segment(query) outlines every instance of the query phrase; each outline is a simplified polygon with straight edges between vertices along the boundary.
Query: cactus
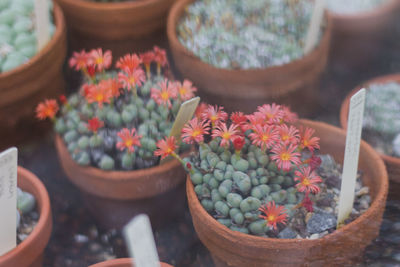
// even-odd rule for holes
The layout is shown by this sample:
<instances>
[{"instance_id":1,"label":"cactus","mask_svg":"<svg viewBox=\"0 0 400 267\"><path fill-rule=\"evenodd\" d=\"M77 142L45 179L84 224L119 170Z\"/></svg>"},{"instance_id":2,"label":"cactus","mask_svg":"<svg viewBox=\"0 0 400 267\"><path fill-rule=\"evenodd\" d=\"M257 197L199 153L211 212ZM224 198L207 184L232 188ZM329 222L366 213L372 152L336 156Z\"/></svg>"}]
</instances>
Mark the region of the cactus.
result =
<instances>
[{"instance_id":1,"label":"cactus","mask_svg":"<svg viewBox=\"0 0 400 267\"><path fill-rule=\"evenodd\" d=\"M182 141L188 144L196 145L198 149L188 157L182 160L188 171L196 193L203 207L221 223L232 230L255 235L267 235L271 231L277 231L280 223L285 223L293 208L305 207L309 212L313 209L312 205L307 205L319 190L318 184L323 180L313 171L319 166L320 158L314 153L319 147L318 143L319 138L312 136L314 132L311 128L298 129L292 124L296 119L296 115L283 106L273 104L260 107L254 114L246 116L239 112L231 114L229 122L227 115L222 108L209 106L201 112L182 129Z\"/></svg>"},{"instance_id":2,"label":"cactus","mask_svg":"<svg viewBox=\"0 0 400 267\"><path fill-rule=\"evenodd\" d=\"M125 55L117 61L115 70L108 70L112 62L112 56L110 51L104 52L100 49L85 52L75 53L69 62L71 67L83 72L86 81L81 87L79 93L72 94L68 99L64 96L60 97L61 108L59 108L56 100L47 100L37 106L37 118L42 119L49 118L53 120L55 130L63 139L72 158L80 165L97 167L103 170L133 170L151 167L159 164L160 158L153 153L157 148L157 142L169 134L181 103L193 97L196 90L187 79L183 83L172 81L166 78L168 71L168 64L165 51L155 46L154 50L140 55L132 54ZM183 143L178 149L182 150L189 147Z\"/></svg>"},{"instance_id":3,"label":"cactus","mask_svg":"<svg viewBox=\"0 0 400 267\"><path fill-rule=\"evenodd\" d=\"M20 223L21 217L21 215L27 214L33 210L36 204L36 200L34 196L28 192L22 191L18 186L17 191L17 230L18 228Z\"/></svg>"}]
</instances>

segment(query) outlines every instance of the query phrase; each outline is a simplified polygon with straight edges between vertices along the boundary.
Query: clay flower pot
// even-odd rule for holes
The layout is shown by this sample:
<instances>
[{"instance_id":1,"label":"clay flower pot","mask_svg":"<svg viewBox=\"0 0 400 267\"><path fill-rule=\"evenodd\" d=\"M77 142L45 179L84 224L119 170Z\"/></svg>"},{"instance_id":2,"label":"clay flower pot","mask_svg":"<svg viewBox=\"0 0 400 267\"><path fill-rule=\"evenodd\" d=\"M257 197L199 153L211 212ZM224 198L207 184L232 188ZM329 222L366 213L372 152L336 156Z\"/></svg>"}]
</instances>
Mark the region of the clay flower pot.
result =
<instances>
[{"instance_id":1,"label":"clay flower pot","mask_svg":"<svg viewBox=\"0 0 400 267\"><path fill-rule=\"evenodd\" d=\"M2 125L0 133L0 149L21 141L31 136L39 129L33 114L36 106L42 99L54 97L58 96L64 88L64 83L62 69L66 53L66 28L63 13L58 5L54 5L54 15L56 30L52 38L44 48L27 62L8 72L0 73L0 124ZM43 124L39 125L43 128Z\"/></svg>"},{"instance_id":2,"label":"clay flower pot","mask_svg":"<svg viewBox=\"0 0 400 267\"><path fill-rule=\"evenodd\" d=\"M233 70L217 68L201 60L181 44L177 37L177 25L186 7L195 0L179 0L173 6L168 17L167 34L175 65L183 77L190 79L199 89L199 93L208 103L222 105L229 112L240 110L245 113L252 113L256 107L267 102L289 105L293 111L303 114L310 114L317 102L319 79L326 66L331 33L331 19L327 15L327 24L319 45L310 53L301 58L280 66L274 66L263 69Z\"/></svg>"},{"instance_id":3,"label":"clay flower pot","mask_svg":"<svg viewBox=\"0 0 400 267\"><path fill-rule=\"evenodd\" d=\"M352 90L346 97L341 106L340 115L340 122L343 129L347 129L348 116L350 99L354 94L362 88L366 87L370 84L382 83L393 82L400 82L400 74L393 74L391 75L381 76L368 81ZM400 189L400 158L386 155L378 152L380 156L383 160L386 165L390 181L392 182L390 189L392 193L398 194L395 189Z\"/></svg>"},{"instance_id":4,"label":"clay flower pot","mask_svg":"<svg viewBox=\"0 0 400 267\"><path fill-rule=\"evenodd\" d=\"M329 266L347 266L359 257L367 245L378 236L384 210L388 189L388 182L387 173L383 161L367 143L361 142L359 167L363 172L363 183L369 187L372 200L370 208L363 214L355 220L332 233L318 239L280 239L260 237L233 231L221 224L208 214L201 205L194 190L191 180L187 178L187 190L188 202L195 229L200 239L209 250L217 266ZM302 120L301 123L316 130L315 135L321 137L320 144L322 153L330 153L337 162L343 163L345 140L345 131L321 122Z\"/></svg>"},{"instance_id":5,"label":"clay flower pot","mask_svg":"<svg viewBox=\"0 0 400 267\"><path fill-rule=\"evenodd\" d=\"M7 266L30 267L38 267L42 266L42 261L44 249L46 247L50 237L52 229L52 219L49 196L42 182L32 173L22 167L18 167L18 185L21 189L34 195L36 199L40 216L37 224L34 229L28 237L14 249L1 256L0 257L0 266L9 267Z\"/></svg>"},{"instance_id":6,"label":"clay flower pot","mask_svg":"<svg viewBox=\"0 0 400 267\"><path fill-rule=\"evenodd\" d=\"M61 137L57 135L55 141L58 154L62 166L68 178L79 188L86 203L88 209L103 228L122 228L131 218L140 213L144 213L150 216L153 228L159 226L163 223L179 215L183 215L185 200L184 190L185 172L180 163L176 160L172 160L160 165L149 168L131 171L104 171L100 169L92 167L78 165L71 157Z\"/></svg>"},{"instance_id":7,"label":"clay flower pot","mask_svg":"<svg viewBox=\"0 0 400 267\"><path fill-rule=\"evenodd\" d=\"M396 0L389 0L379 6L373 10L354 14L343 14L330 12L332 19L332 40L329 58L329 62L333 65L339 65L343 67L360 67L374 60L379 54L384 38L389 35L393 35L391 25L394 25L396 16L400 10L400 1Z\"/></svg>"},{"instance_id":8,"label":"clay flower pot","mask_svg":"<svg viewBox=\"0 0 400 267\"><path fill-rule=\"evenodd\" d=\"M133 1L127 1L116 3L102 3L84 0L55 0L62 8L65 14L69 32L69 39L73 50L78 50L102 47L104 49L111 49L115 57L117 58L128 52L145 50L166 39L163 35L169 8L175 0L155 0Z\"/></svg>"},{"instance_id":9,"label":"clay flower pot","mask_svg":"<svg viewBox=\"0 0 400 267\"><path fill-rule=\"evenodd\" d=\"M90 267L132 267L132 259L130 258L119 258L121 259L116 259L103 262L99 263L89 266ZM166 263L160 262L160 266L163 267L172 267L172 266Z\"/></svg>"}]
</instances>

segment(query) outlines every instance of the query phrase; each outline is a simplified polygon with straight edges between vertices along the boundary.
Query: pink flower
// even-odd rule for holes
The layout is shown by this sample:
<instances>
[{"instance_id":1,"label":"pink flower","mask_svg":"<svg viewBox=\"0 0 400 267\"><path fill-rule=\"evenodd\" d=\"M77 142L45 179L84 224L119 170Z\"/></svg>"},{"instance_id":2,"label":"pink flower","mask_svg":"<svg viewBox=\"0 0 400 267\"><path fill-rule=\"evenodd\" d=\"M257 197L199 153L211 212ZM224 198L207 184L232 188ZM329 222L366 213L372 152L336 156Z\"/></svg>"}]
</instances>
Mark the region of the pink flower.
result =
<instances>
[{"instance_id":1,"label":"pink flower","mask_svg":"<svg viewBox=\"0 0 400 267\"><path fill-rule=\"evenodd\" d=\"M223 107L208 105L207 109L203 112L202 116L203 120L210 120L212 124L212 128L213 127L221 123L226 121L228 117L228 115L227 113L223 111Z\"/></svg>"},{"instance_id":2,"label":"pink flower","mask_svg":"<svg viewBox=\"0 0 400 267\"><path fill-rule=\"evenodd\" d=\"M253 129L254 130L257 125L262 127L265 125L265 121L264 116L263 117L261 113L257 114L245 115L248 120L248 121L243 127L243 128L245 131L251 129Z\"/></svg>"},{"instance_id":3,"label":"pink flower","mask_svg":"<svg viewBox=\"0 0 400 267\"><path fill-rule=\"evenodd\" d=\"M247 123L247 117L241 112L233 112L230 117L231 121L235 124L239 126L242 131L245 132L247 129L246 125Z\"/></svg>"},{"instance_id":4,"label":"pink flower","mask_svg":"<svg viewBox=\"0 0 400 267\"><path fill-rule=\"evenodd\" d=\"M231 140L236 139L234 138L238 137L239 132L237 128L239 126L232 124L230 125L228 129L225 123L220 123L212 132L212 136L213 138L220 137L222 138L220 145L221 147L228 146L229 146Z\"/></svg>"},{"instance_id":5,"label":"pink flower","mask_svg":"<svg viewBox=\"0 0 400 267\"><path fill-rule=\"evenodd\" d=\"M188 144L200 143L204 141L204 135L209 133L210 128L206 122L204 121L199 121L198 118L194 118L188 122L182 130L182 141Z\"/></svg>"},{"instance_id":6,"label":"pink flower","mask_svg":"<svg viewBox=\"0 0 400 267\"><path fill-rule=\"evenodd\" d=\"M180 99L183 101L189 100L195 96L194 92L198 91L196 87L193 87L192 82L191 82L188 80L184 80L184 83L176 82L176 87L179 94Z\"/></svg>"},{"instance_id":7,"label":"pink flower","mask_svg":"<svg viewBox=\"0 0 400 267\"><path fill-rule=\"evenodd\" d=\"M151 88L151 96L158 105L164 105L170 108L172 107L171 100L172 99L176 99L177 97L177 92L176 88L173 83L167 81L169 80L165 79L157 85L161 88L161 90L156 88Z\"/></svg>"},{"instance_id":8,"label":"pink flower","mask_svg":"<svg viewBox=\"0 0 400 267\"><path fill-rule=\"evenodd\" d=\"M154 52L153 51L149 51L144 53L143 53L139 55L140 58L144 65L150 65L153 60L154 60L155 56Z\"/></svg>"},{"instance_id":9,"label":"pink flower","mask_svg":"<svg viewBox=\"0 0 400 267\"><path fill-rule=\"evenodd\" d=\"M303 129L301 129L300 148L303 149L308 148L311 152L315 150L313 149L318 149L320 148L319 143L320 138L316 137L312 137L315 131L314 129L306 127L303 132Z\"/></svg>"},{"instance_id":10,"label":"pink flower","mask_svg":"<svg viewBox=\"0 0 400 267\"><path fill-rule=\"evenodd\" d=\"M100 85L95 85L90 87L87 95L86 96L86 101L87 99L88 103L92 103L97 102L99 108L102 108L104 103L110 103L112 96L111 90L108 90L110 89Z\"/></svg>"},{"instance_id":11,"label":"pink flower","mask_svg":"<svg viewBox=\"0 0 400 267\"><path fill-rule=\"evenodd\" d=\"M90 65L93 64L93 60L90 54L86 53L83 49L81 52L73 52L73 56L71 57L69 61L69 65L71 68L75 67L75 70L82 70L86 68Z\"/></svg>"},{"instance_id":12,"label":"pink flower","mask_svg":"<svg viewBox=\"0 0 400 267\"><path fill-rule=\"evenodd\" d=\"M128 71L132 72L137 68L138 68L142 61L136 54L128 54L123 57L120 58L116 64L116 67L124 71L128 70Z\"/></svg>"},{"instance_id":13,"label":"pink flower","mask_svg":"<svg viewBox=\"0 0 400 267\"><path fill-rule=\"evenodd\" d=\"M132 154L135 150L134 146L141 146L140 139L143 136L139 135L135 135L136 129L134 128L130 130L126 128L124 128L119 132L117 133L118 137L122 139L122 141L118 142L116 145L117 148L122 151L122 150L127 149Z\"/></svg>"},{"instance_id":14,"label":"pink flower","mask_svg":"<svg viewBox=\"0 0 400 267\"><path fill-rule=\"evenodd\" d=\"M93 49L90 53L96 67L99 72L104 71L102 70L107 69L111 66L112 60L112 54L110 50L105 51L104 55L103 52L101 48L97 48L99 49Z\"/></svg>"},{"instance_id":15,"label":"pink flower","mask_svg":"<svg viewBox=\"0 0 400 267\"><path fill-rule=\"evenodd\" d=\"M294 180L299 182L296 185L297 189L299 192L303 192L317 194L320 190L320 188L315 184L323 182L322 181L322 179L313 171L310 170L312 169L309 166L305 167L301 167L300 170L295 171L295 176Z\"/></svg>"},{"instance_id":16,"label":"pink flower","mask_svg":"<svg viewBox=\"0 0 400 267\"><path fill-rule=\"evenodd\" d=\"M299 132L297 128L293 126L288 127L286 124L282 124L278 126L277 127L280 138L285 145L292 144L298 144L300 136L299 137Z\"/></svg>"},{"instance_id":17,"label":"pink flower","mask_svg":"<svg viewBox=\"0 0 400 267\"><path fill-rule=\"evenodd\" d=\"M158 48L160 47L154 46L154 50L153 48L154 54L154 59L160 66L164 66L168 63L166 53L167 52L163 49Z\"/></svg>"},{"instance_id":18,"label":"pink flower","mask_svg":"<svg viewBox=\"0 0 400 267\"><path fill-rule=\"evenodd\" d=\"M300 157L300 153L296 152L297 146L293 144L290 144L287 148L287 146L281 143L282 144L276 145L271 151L275 154L271 156L271 159L275 161L279 169L281 169L285 171L287 171L291 170L293 164L298 167L301 163Z\"/></svg>"},{"instance_id":19,"label":"pink flower","mask_svg":"<svg viewBox=\"0 0 400 267\"><path fill-rule=\"evenodd\" d=\"M140 68L137 68L132 70L128 68L125 68L125 72L119 72L118 74L118 78L123 87L129 91L137 86L140 86L145 82L146 78L144 71Z\"/></svg>"},{"instance_id":20,"label":"pink flower","mask_svg":"<svg viewBox=\"0 0 400 267\"><path fill-rule=\"evenodd\" d=\"M275 204L274 200L260 207L259 210L260 211L266 215L259 215L259 217L266 220L268 226L273 227L273 229L277 229L277 224L279 223L286 224L287 219L288 215L287 216L287 211L284 206L275 205Z\"/></svg>"},{"instance_id":21,"label":"pink flower","mask_svg":"<svg viewBox=\"0 0 400 267\"><path fill-rule=\"evenodd\" d=\"M113 78L108 78L110 79L102 80L100 81L97 86L105 88L103 89L105 90L109 90L112 96L113 97L117 97L119 96L121 92L120 93L121 84L117 79Z\"/></svg>"},{"instance_id":22,"label":"pink flower","mask_svg":"<svg viewBox=\"0 0 400 267\"><path fill-rule=\"evenodd\" d=\"M164 139L159 140L157 143L157 147L158 149L154 151L154 155L157 156L161 156L161 159L163 159L168 156L170 155L174 155L177 147L176 141L174 136L170 136L172 137L165 137L165 141Z\"/></svg>"},{"instance_id":23,"label":"pink flower","mask_svg":"<svg viewBox=\"0 0 400 267\"><path fill-rule=\"evenodd\" d=\"M265 104L257 109L259 111L255 113L258 114L262 116L268 124L275 124L280 122L283 117L284 114L282 110L281 111L281 106L274 103L272 105L266 104Z\"/></svg>"},{"instance_id":24,"label":"pink flower","mask_svg":"<svg viewBox=\"0 0 400 267\"><path fill-rule=\"evenodd\" d=\"M264 150L269 148L279 140L278 132L277 132L275 127L272 125L266 125L262 126L260 125L256 125L253 129L254 132L249 134L249 138L252 140L252 144L256 145L263 149Z\"/></svg>"},{"instance_id":25,"label":"pink flower","mask_svg":"<svg viewBox=\"0 0 400 267\"><path fill-rule=\"evenodd\" d=\"M296 122L298 119L298 117L296 113L290 111L289 107L283 105L282 104L281 109L283 113L283 117L282 118L283 122L292 123Z\"/></svg>"}]
</instances>

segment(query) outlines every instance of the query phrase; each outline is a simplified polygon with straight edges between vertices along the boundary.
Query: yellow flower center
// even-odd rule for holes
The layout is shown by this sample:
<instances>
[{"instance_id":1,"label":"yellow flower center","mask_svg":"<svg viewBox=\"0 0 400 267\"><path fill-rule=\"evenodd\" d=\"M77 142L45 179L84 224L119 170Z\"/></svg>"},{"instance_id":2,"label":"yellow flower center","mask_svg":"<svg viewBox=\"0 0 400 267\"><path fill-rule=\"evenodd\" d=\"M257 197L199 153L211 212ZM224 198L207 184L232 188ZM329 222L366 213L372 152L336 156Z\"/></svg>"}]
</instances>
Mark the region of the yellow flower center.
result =
<instances>
[{"instance_id":1,"label":"yellow flower center","mask_svg":"<svg viewBox=\"0 0 400 267\"><path fill-rule=\"evenodd\" d=\"M101 64L104 62L102 57L98 57L96 60L96 64L100 65Z\"/></svg>"},{"instance_id":2,"label":"yellow flower center","mask_svg":"<svg viewBox=\"0 0 400 267\"><path fill-rule=\"evenodd\" d=\"M282 161L288 161L289 160L291 155L287 152L282 152L284 153L281 153L280 157Z\"/></svg>"},{"instance_id":3,"label":"yellow flower center","mask_svg":"<svg viewBox=\"0 0 400 267\"><path fill-rule=\"evenodd\" d=\"M210 119L212 122L216 121L218 118L218 116L216 115L212 115Z\"/></svg>"},{"instance_id":4,"label":"yellow flower center","mask_svg":"<svg viewBox=\"0 0 400 267\"><path fill-rule=\"evenodd\" d=\"M97 102L103 102L104 98L103 94L97 94L95 99L96 99Z\"/></svg>"},{"instance_id":5,"label":"yellow flower center","mask_svg":"<svg viewBox=\"0 0 400 267\"><path fill-rule=\"evenodd\" d=\"M276 216L274 215L269 215L267 218L268 221L271 222L276 220Z\"/></svg>"},{"instance_id":6,"label":"yellow flower center","mask_svg":"<svg viewBox=\"0 0 400 267\"><path fill-rule=\"evenodd\" d=\"M308 178L304 178L302 182L303 185L305 186L309 186L311 184L309 179Z\"/></svg>"},{"instance_id":7,"label":"yellow flower center","mask_svg":"<svg viewBox=\"0 0 400 267\"><path fill-rule=\"evenodd\" d=\"M226 133L223 133L222 138L226 140L229 140L231 136L232 135L228 132L224 132Z\"/></svg>"},{"instance_id":8,"label":"yellow flower center","mask_svg":"<svg viewBox=\"0 0 400 267\"><path fill-rule=\"evenodd\" d=\"M131 84L135 84L135 79L132 75L129 79L129 81Z\"/></svg>"},{"instance_id":9,"label":"yellow flower center","mask_svg":"<svg viewBox=\"0 0 400 267\"><path fill-rule=\"evenodd\" d=\"M192 137L196 137L202 133L198 130L194 130L191 135Z\"/></svg>"},{"instance_id":10,"label":"yellow flower center","mask_svg":"<svg viewBox=\"0 0 400 267\"><path fill-rule=\"evenodd\" d=\"M127 147L131 147L133 144L133 140L131 139L127 139L125 142L125 146Z\"/></svg>"},{"instance_id":11,"label":"yellow flower center","mask_svg":"<svg viewBox=\"0 0 400 267\"><path fill-rule=\"evenodd\" d=\"M261 138L263 142L264 140L264 142L267 141L269 139L269 135L263 134Z\"/></svg>"},{"instance_id":12,"label":"yellow flower center","mask_svg":"<svg viewBox=\"0 0 400 267\"><path fill-rule=\"evenodd\" d=\"M289 136L287 134L282 136L282 140L285 141L289 139Z\"/></svg>"},{"instance_id":13,"label":"yellow flower center","mask_svg":"<svg viewBox=\"0 0 400 267\"><path fill-rule=\"evenodd\" d=\"M48 117L52 117L53 115L53 110L51 108L47 108L45 111L45 115Z\"/></svg>"},{"instance_id":14,"label":"yellow flower center","mask_svg":"<svg viewBox=\"0 0 400 267\"><path fill-rule=\"evenodd\" d=\"M169 99L169 95L167 91L163 91L161 94L161 98L164 100L168 100Z\"/></svg>"},{"instance_id":15,"label":"yellow flower center","mask_svg":"<svg viewBox=\"0 0 400 267\"><path fill-rule=\"evenodd\" d=\"M305 147L309 145L309 141L305 139L303 140L303 144Z\"/></svg>"},{"instance_id":16,"label":"yellow flower center","mask_svg":"<svg viewBox=\"0 0 400 267\"><path fill-rule=\"evenodd\" d=\"M173 151L169 146L167 150L166 149L166 154L171 154Z\"/></svg>"},{"instance_id":17,"label":"yellow flower center","mask_svg":"<svg viewBox=\"0 0 400 267\"><path fill-rule=\"evenodd\" d=\"M179 89L180 95L185 95L187 92L186 88L184 87L182 87Z\"/></svg>"}]
</instances>

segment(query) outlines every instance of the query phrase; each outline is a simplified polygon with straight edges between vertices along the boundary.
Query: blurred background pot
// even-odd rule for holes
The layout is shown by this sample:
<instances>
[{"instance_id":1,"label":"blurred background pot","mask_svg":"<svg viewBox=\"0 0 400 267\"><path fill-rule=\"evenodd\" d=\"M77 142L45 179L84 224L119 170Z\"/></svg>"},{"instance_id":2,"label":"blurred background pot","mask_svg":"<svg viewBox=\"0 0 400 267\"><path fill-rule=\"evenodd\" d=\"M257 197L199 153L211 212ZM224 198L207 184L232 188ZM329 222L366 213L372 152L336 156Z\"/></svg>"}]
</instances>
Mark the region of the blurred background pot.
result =
<instances>
[{"instance_id":1,"label":"blurred background pot","mask_svg":"<svg viewBox=\"0 0 400 267\"><path fill-rule=\"evenodd\" d=\"M24 191L31 193L36 198L39 214L39 218L38 222L33 230L27 238L15 248L4 255L0 256L0 266L9 267L13 266L17 267L41 267L42 263L44 250L50 238L52 227L52 219L49 196L46 189L40 180L31 172L21 167L18 167L18 186Z\"/></svg>"},{"instance_id":2,"label":"blurred background pot","mask_svg":"<svg viewBox=\"0 0 400 267\"><path fill-rule=\"evenodd\" d=\"M48 129L50 124L45 122L40 123L34 118L36 105L45 98L55 98L64 90L65 82L63 78L62 68L66 54L66 28L63 14L59 6L54 4L54 18L56 29L52 38L46 46L27 62L12 70L0 74L0 122L1 126L0 137L0 150L5 148L12 144L16 144L34 136L42 133L44 129Z\"/></svg>"},{"instance_id":3,"label":"blurred background pot","mask_svg":"<svg viewBox=\"0 0 400 267\"><path fill-rule=\"evenodd\" d=\"M88 210L94 217L100 226L106 229L117 228L121 228L133 217L138 214L143 213L149 215L153 227L156 228L168 221L178 216L184 216L185 201L184 184L186 175L184 170L180 163L175 159L154 167L131 171L105 171L94 167L80 166L72 159L61 137L57 135L55 141L58 155L63 169L70 181L78 187L83 197Z\"/></svg>"},{"instance_id":4,"label":"blurred background pot","mask_svg":"<svg viewBox=\"0 0 400 267\"><path fill-rule=\"evenodd\" d=\"M119 258L121 259L116 259L103 262L99 263L89 266L90 267L132 267L132 260L134 259L128 258ZM160 262L160 266L163 267L172 267L172 266L166 263Z\"/></svg>"},{"instance_id":5,"label":"blurred background pot","mask_svg":"<svg viewBox=\"0 0 400 267\"><path fill-rule=\"evenodd\" d=\"M233 231L223 225L213 218L202 206L194 190L191 180L187 178L187 192L189 208L196 232L202 242L211 253L216 266L323 266L327 265L348 266L359 260L365 247L378 236L386 201L388 190L388 178L384 164L377 153L366 143L362 141L360 150L359 169L365 173L362 178L364 184L369 187L372 200L370 208L363 214L355 220L332 233L318 239L281 239L260 237ZM315 129L315 135L320 137L321 153L328 153L334 157L336 162L343 163L345 140L346 135L343 130L325 123L301 120L301 124Z\"/></svg>"},{"instance_id":6,"label":"blurred background pot","mask_svg":"<svg viewBox=\"0 0 400 267\"><path fill-rule=\"evenodd\" d=\"M313 51L301 58L280 66L274 66L262 69L238 70L221 69L204 62L183 46L177 36L177 24L182 16L185 9L194 0L179 0L173 6L169 14L167 28L168 39L175 66L182 76L192 81L199 89L199 94L207 103L222 105L229 112L241 110L240 111L247 113L253 112L257 106L270 102L274 102L290 106L292 110L303 115L309 115L317 105L318 91L320 77L326 66L329 48L331 32L331 18L327 16L324 32L319 44Z\"/></svg>"}]
</instances>

